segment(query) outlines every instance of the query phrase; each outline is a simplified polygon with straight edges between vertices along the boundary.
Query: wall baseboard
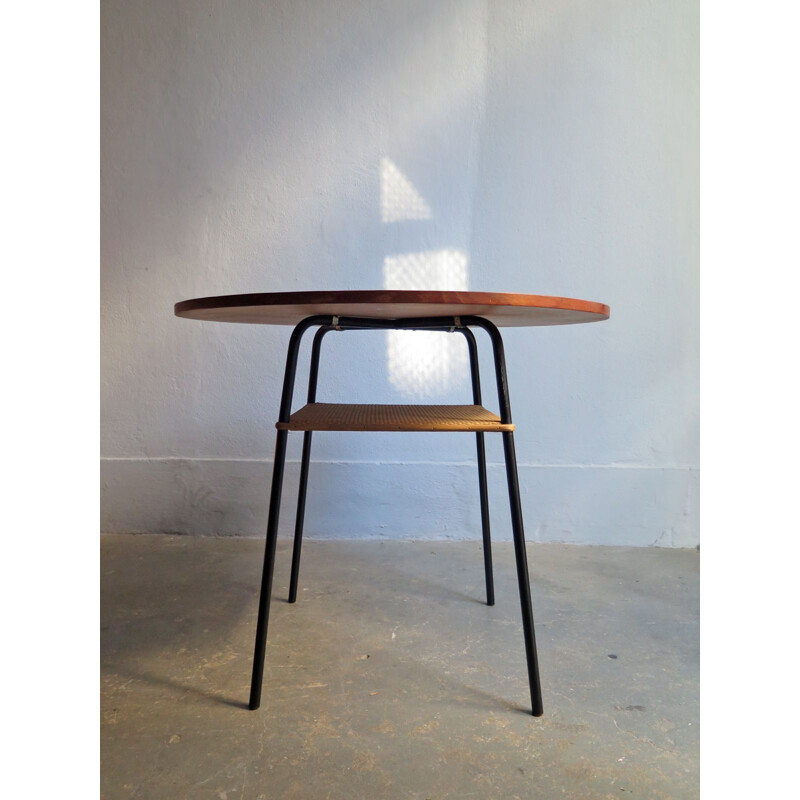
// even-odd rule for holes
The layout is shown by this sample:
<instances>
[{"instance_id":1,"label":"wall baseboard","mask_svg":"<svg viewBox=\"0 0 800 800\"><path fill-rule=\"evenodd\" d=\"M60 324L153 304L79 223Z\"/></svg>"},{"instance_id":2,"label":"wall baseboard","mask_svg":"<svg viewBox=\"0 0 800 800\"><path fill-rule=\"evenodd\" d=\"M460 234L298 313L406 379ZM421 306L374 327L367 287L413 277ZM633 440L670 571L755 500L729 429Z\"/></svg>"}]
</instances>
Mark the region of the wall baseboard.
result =
<instances>
[{"instance_id":1,"label":"wall baseboard","mask_svg":"<svg viewBox=\"0 0 800 800\"><path fill-rule=\"evenodd\" d=\"M692 547L699 543L699 469L690 467L520 465L519 470L527 540L597 545ZM304 534L309 538L343 539L362 538L465 539L481 538L476 466L468 463L416 463L312 462ZM238 536L264 536L272 461L208 459L112 459L101 459L101 531L112 533L134 532ZM509 540L511 536L504 468L500 463L488 465L493 540ZM298 462L289 462L285 471L280 536L293 535L299 468Z\"/></svg>"}]
</instances>

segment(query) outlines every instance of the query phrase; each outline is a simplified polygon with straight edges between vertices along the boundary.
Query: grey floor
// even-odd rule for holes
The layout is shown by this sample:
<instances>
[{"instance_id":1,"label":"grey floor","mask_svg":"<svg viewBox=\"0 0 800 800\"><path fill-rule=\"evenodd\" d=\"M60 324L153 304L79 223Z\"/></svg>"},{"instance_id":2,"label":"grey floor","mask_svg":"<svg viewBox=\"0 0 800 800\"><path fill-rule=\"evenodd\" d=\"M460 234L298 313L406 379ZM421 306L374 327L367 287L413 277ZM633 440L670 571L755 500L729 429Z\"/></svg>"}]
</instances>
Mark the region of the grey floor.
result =
<instances>
[{"instance_id":1,"label":"grey floor","mask_svg":"<svg viewBox=\"0 0 800 800\"><path fill-rule=\"evenodd\" d=\"M496 606L483 604L482 550L477 542L306 542L297 605L286 604L291 551L289 542L279 542L262 709L246 711L263 543L249 539L111 535L102 537L102 798L250 800L281 798L625 798L690 798L699 796L698 641L698 552L682 550L530 545L529 554L546 716L537 719L526 713L529 703L513 550L508 542L495 545Z\"/></svg>"}]
</instances>

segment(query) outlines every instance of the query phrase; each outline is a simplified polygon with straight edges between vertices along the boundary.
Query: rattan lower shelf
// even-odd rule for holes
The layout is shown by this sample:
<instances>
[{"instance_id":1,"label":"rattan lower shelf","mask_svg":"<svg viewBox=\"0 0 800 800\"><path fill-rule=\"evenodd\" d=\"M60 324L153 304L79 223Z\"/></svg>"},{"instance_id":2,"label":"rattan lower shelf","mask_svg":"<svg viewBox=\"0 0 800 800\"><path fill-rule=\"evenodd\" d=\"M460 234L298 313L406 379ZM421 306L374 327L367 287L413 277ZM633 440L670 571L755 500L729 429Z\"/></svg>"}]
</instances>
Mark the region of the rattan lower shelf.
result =
<instances>
[{"instance_id":1,"label":"rattan lower shelf","mask_svg":"<svg viewBox=\"0 0 800 800\"><path fill-rule=\"evenodd\" d=\"M418 431L464 431L491 432L514 431L514 425L510 423L504 424L498 416L480 405L399 405L310 403L292 414L288 422L278 422L275 427L280 430L315 431L399 431L403 432Z\"/></svg>"}]
</instances>

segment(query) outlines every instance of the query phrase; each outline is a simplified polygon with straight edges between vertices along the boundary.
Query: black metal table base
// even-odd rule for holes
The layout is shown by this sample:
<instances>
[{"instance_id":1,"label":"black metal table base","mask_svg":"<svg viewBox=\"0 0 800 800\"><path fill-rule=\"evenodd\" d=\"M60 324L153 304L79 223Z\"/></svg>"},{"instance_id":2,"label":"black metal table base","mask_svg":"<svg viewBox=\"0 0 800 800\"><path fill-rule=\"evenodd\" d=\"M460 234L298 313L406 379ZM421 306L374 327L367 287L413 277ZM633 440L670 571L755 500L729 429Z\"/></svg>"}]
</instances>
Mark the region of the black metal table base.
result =
<instances>
[{"instance_id":1,"label":"black metal table base","mask_svg":"<svg viewBox=\"0 0 800 800\"><path fill-rule=\"evenodd\" d=\"M289 343L278 422L289 422L300 343L305 332L312 327L319 327L313 340L308 389L308 403L315 402L322 339L330 330L411 330L456 331L464 335L468 344L474 405L482 405L477 346L471 327L481 328L487 332L492 344L501 422L512 422L502 337L496 326L488 320L477 316L423 318L399 320L387 320L319 315L305 318L294 329ZM533 716L541 716L543 712L521 504L513 432L502 431L503 442L528 672ZM255 711L260 705L270 604L288 431L280 428L277 435L255 645L249 708ZM476 432L478 471L487 605L494 605L494 598L484 433ZM312 437L312 430L304 434L289 595L290 604L296 601Z\"/></svg>"}]
</instances>

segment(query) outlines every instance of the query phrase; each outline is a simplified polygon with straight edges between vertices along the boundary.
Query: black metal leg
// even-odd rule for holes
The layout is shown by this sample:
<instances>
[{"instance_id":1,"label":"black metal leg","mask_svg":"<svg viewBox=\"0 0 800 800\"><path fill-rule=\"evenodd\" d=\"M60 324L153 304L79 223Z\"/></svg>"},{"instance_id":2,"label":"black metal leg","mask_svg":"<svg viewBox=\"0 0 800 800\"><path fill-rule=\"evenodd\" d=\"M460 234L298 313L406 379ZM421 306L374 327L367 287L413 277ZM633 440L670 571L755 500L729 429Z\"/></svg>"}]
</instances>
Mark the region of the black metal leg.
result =
<instances>
[{"instance_id":1,"label":"black metal leg","mask_svg":"<svg viewBox=\"0 0 800 800\"><path fill-rule=\"evenodd\" d=\"M533 716L541 716L543 712L539 671L535 637L529 576L520 497L514 440L512 432L503 432L503 441L506 466L515 554L517 570L526 654Z\"/></svg>"},{"instance_id":2,"label":"black metal leg","mask_svg":"<svg viewBox=\"0 0 800 800\"><path fill-rule=\"evenodd\" d=\"M249 709L254 710L260 707L266 645L280 508L288 431L280 429L277 434L264 560L262 575L250 694ZM303 335L308 328L314 325L328 325L331 321L331 316L316 316L305 319L295 327L289 342L279 417L279 421L288 422L290 414L299 347Z\"/></svg>"},{"instance_id":3,"label":"black metal leg","mask_svg":"<svg viewBox=\"0 0 800 800\"><path fill-rule=\"evenodd\" d=\"M290 584L288 603L296 602L299 577L299 571L308 477L310 466L310 458L312 439L312 431L307 431L304 435L302 452L300 478L294 537ZM321 326L313 339L307 398L308 403L315 403L319 366L320 351L322 339L332 328L328 326Z\"/></svg>"},{"instance_id":4,"label":"black metal leg","mask_svg":"<svg viewBox=\"0 0 800 800\"><path fill-rule=\"evenodd\" d=\"M488 488L486 467L484 434L481 432L476 433L478 470L479 474L479 486L481 513L483 548L487 604L492 607L495 603L493 577L492 554L488 498Z\"/></svg>"},{"instance_id":5,"label":"black metal leg","mask_svg":"<svg viewBox=\"0 0 800 800\"><path fill-rule=\"evenodd\" d=\"M299 571L305 508L312 436L313 431L305 431L303 442L299 488L294 537L289 594L288 603L296 603L299 575Z\"/></svg>"},{"instance_id":6,"label":"black metal leg","mask_svg":"<svg viewBox=\"0 0 800 800\"><path fill-rule=\"evenodd\" d=\"M277 538L280 505L288 431L280 430L277 435L275 455L264 561L262 576L251 685L249 708L255 711L260 705L267 633Z\"/></svg>"},{"instance_id":7,"label":"black metal leg","mask_svg":"<svg viewBox=\"0 0 800 800\"><path fill-rule=\"evenodd\" d=\"M510 505L511 516L520 598L528 674L533 716L542 716L543 708L534 627L529 577L513 432L502 432ZM461 319L463 324L481 327L489 334L494 351L495 369L501 420L505 423L511 423L511 411L502 338L496 326L488 320L478 317L466 317Z\"/></svg>"},{"instance_id":8,"label":"black metal leg","mask_svg":"<svg viewBox=\"0 0 800 800\"><path fill-rule=\"evenodd\" d=\"M490 524L484 433L476 432L476 438L480 502L487 605L491 606L495 604L494 592ZM460 331L464 334L467 341L469 351L473 398L474 405L482 405L477 347L474 335L469 328L461 328Z\"/></svg>"}]
</instances>

